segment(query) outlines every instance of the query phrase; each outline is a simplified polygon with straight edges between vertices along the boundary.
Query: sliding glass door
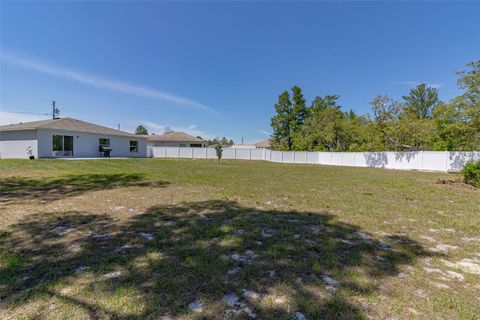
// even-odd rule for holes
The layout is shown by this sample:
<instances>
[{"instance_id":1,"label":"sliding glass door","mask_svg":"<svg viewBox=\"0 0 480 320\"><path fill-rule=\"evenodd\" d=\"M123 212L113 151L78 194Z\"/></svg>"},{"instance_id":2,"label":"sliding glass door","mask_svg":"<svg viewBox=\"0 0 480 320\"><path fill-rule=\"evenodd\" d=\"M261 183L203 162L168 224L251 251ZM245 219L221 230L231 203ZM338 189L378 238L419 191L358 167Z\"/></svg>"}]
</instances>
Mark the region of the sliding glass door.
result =
<instances>
[{"instance_id":1,"label":"sliding glass door","mask_svg":"<svg viewBox=\"0 0 480 320\"><path fill-rule=\"evenodd\" d=\"M73 156L73 136L55 135L53 135L53 142L52 146L53 148L52 152L52 156L56 157Z\"/></svg>"}]
</instances>

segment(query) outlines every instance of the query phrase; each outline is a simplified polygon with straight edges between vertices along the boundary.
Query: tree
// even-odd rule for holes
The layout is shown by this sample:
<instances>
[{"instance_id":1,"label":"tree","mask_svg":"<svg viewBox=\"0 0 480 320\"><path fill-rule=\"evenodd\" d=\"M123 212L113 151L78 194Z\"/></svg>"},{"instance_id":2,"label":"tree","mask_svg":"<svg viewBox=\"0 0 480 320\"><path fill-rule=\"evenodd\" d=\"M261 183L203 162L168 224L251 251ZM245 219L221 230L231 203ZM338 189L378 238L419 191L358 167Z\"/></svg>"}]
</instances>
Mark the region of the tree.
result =
<instances>
[{"instance_id":1,"label":"tree","mask_svg":"<svg viewBox=\"0 0 480 320\"><path fill-rule=\"evenodd\" d=\"M435 150L448 150L459 151L480 150L480 60L466 64L472 69L456 72L459 77L457 83L460 89L464 90L463 94L455 98L448 103L440 103L433 111L437 134L437 138L435 142Z\"/></svg>"},{"instance_id":2,"label":"tree","mask_svg":"<svg viewBox=\"0 0 480 320\"><path fill-rule=\"evenodd\" d=\"M219 163L220 163L222 156L223 152L223 148L221 144L217 144L215 145L216 155L217 156Z\"/></svg>"},{"instance_id":3,"label":"tree","mask_svg":"<svg viewBox=\"0 0 480 320\"><path fill-rule=\"evenodd\" d=\"M225 137L221 138L221 139L218 137L211 140L207 140L207 145L210 146L214 146L218 144L222 145L223 146L230 146L234 144L233 140L230 139L230 140Z\"/></svg>"},{"instance_id":4,"label":"tree","mask_svg":"<svg viewBox=\"0 0 480 320\"><path fill-rule=\"evenodd\" d=\"M473 69L468 71L465 70L457 72L459 79L457 80L457 84L459 88L466 91L462 95L454 99L454 103L462 105L466 109L471 108L472 116L479 117L480 109L480 60L477 60L467 64L466 66Z\"/></svg>"},{"instance_id":5,"label":"tree","mask_svg":"<svg viewBox=\"0 0 480 320\"><path fill-rule=\"evenodd\" d=\"M431 87L424 83L421 83L414 88L410 90L409 95L402 97L405 101L407 109L414 114L420 119L427 118L431 116L432 109L439 103L438 92L436 88Z\"/></svg>"},{"instance_id":6,"label":"tree","mask_svg":"<svg viewBox=\"0 0 480 320\"><path fill-rule=\"evenodd\" d=\"M338 96L331 95L324 98L317 96L313 102L301 131L296 134L294 140L294 150L315 150L338 151L343 151L347 149L348 142L346 136L349 134L345 131L344 120L344 114L336 104Z\"/></svg>"},{"instance_id":7,"label":"tree","mask_svg":"<svg viewBox=\"0 0 480 320\"><path fill-rule=\"evenodd\" d=\"M317 96L312 102L310 109L311 112L314 112L327 109L328 108L334 108L341 109L341 106L337 105L337 101L340 97L337 95L326 95L325 97Z\"/></svg>"},{"instance_id":8,"label":"tree","mask_svg":"<svg viewBox=\"0 0 480 320\"><path fill-rule=\"evenodd\" d=\"M277 102L274 107L277 114L271 119L271 126L273 130L272 140L274 147L279 149L286 150L291 150L292 142L291 121L292 107L292 103L288 91L283 91L280 95Z\"/></svg>"},{"instance_id":9,"label":"tree","mask_svg":"<svg viewBox=\"0 0 480 320\"><path fill-rule=\"evenodd\" d=\"M138 125L140 126L137 126L135 133L137 135L148 135L148 130L142 125Z\"/></svg>"},{"instance_id":10,"label":"tree","mask_svg":"<svg viewBox=\"0 0 480 320\"><path fill-rule=\"evenodd\" d=\"M169 127L168 126L164 128L164 134L167 134L173 132L173 130Z\"/></svg>"},{"instance_id":11,"label":"tree","mask_svg":"<svg viewBox=\"0 0 480 320\"><path fill-rule=\"evenodd\" d=\"M292 135L298 132L298 131L303 124L308 114L308 110L306 105L306 101L303 95L300 87L295 86L291 89L292 91L292 103L293 103L291 116L291 120L290 127Z\"/></svg>"},{"instance_id":12,"label":"tree","mask_svg":"<svg viewBox=\"0 0 480 320\"><path fill-rule=\"evenodd\" d=\"M298 133L308 115L308 109L306 105L306 101L299 86L294 86L292 89L292 100L288 91L285 91L281 93L275 106L276 115L271 120L271 125L273 132L271 138L273 148L284 150L292 150L293 144L293 136Z\"/></svg>"}]
</instances>

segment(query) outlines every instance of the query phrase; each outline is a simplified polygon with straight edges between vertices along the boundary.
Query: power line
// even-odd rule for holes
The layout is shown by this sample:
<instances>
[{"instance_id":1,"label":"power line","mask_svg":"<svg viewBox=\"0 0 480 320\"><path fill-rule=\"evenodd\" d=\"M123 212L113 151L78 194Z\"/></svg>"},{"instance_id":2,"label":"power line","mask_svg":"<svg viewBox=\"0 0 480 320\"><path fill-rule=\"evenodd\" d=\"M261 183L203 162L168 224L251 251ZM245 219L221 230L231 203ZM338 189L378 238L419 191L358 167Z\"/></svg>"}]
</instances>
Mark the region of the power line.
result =
<instances>
[{"instance_id":1,"label":"power line","mask_svg":"<svg viewBox=\"0 0 480 320\"><path fill-rule=\"evenodd\" d=\"M48 113L44 113L28 112L16 112L6 111L2 111L0 112L6 113L21 114L29 114L44 115L52 115Z\"/></svg>"}]
</instances>

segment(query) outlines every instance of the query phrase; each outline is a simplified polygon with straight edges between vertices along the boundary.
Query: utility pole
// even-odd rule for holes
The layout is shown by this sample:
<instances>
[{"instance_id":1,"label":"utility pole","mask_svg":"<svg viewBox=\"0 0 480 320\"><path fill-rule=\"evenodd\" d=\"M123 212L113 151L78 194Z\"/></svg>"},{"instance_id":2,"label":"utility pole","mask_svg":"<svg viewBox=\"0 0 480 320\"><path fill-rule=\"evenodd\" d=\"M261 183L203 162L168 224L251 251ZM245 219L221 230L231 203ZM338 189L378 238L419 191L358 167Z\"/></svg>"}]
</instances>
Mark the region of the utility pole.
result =
<instances>
[{"instance_id":1,"label":"utility pole","mask_svg":"<svg viewBox=\"0 0 480 320\"><path fill-rule=\"evenodd\" d=\"M118 131L120 131L120 123L118 123Z\"/></svg>"},{"instance_id":2,"label":"utility pole","mask_svg":"<svg viewBox=\"0 0 480 320\"><path fill-rule=\"evenodd\" d=\"M52 117L54 120L58 118L57 117L58 110L55 105L56 103L56 101L52 101Z\"/></svg>"}]
</instances>

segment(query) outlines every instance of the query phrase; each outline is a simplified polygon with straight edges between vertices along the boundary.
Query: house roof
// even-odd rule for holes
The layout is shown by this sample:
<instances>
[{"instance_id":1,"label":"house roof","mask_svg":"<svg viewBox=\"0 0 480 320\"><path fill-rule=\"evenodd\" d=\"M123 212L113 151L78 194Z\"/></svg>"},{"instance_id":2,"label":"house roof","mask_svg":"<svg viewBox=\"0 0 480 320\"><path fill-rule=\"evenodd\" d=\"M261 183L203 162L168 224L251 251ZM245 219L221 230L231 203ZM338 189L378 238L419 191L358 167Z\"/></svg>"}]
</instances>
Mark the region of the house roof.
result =
<instances>
[{"instance_id":1,"label":"house roof","mask_svg":"<svg viewBox=\"0 0 480 320\"><path fill-rule=\"evenodd\" d=\"M258 142L254 144L257 148L269 148L271 144L269 140L264 140L259 142Z\"/></svg>"},{"instance_id":2,"label":"house roof","mask_svg":"<svg viewBox=\"0 0 480 320\"><path fill-rule=\"evenodd\" d=\"M0 126L0 132L5 131L33 130L38 129L51 129L60 130L81 132L101 134L117 136L127 136L139 138L145 138L142 136L136 135L126 132L102 126L79 120L71 118L60 118L58 119L53 119L29 122L8 125Z\"/></svg>"},{"instance_id":3,"label":"house roof","mask_svg":"<svg viewBox=\"0 0 480 320\"><path fill-rule=\"evenodd\" d=\"M161 135L154 135L144 136L147 137L148 141L163 142L204 142L204 140L198 138L183 132L171 132Z\"/></svg>"}]
</instances>

